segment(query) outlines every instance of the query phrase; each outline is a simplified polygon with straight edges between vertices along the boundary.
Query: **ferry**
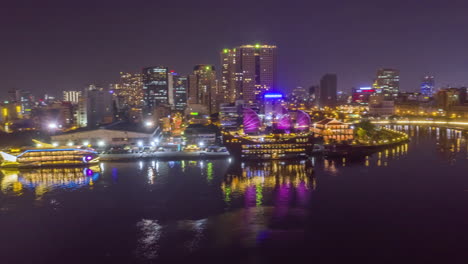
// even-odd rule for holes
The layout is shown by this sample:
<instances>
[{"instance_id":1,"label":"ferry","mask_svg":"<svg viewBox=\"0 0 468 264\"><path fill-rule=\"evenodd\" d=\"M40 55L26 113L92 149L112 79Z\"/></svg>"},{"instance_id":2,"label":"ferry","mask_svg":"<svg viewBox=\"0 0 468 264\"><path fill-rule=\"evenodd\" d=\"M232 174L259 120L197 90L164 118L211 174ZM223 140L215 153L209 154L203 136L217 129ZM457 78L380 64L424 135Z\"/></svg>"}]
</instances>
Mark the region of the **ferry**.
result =
<instances>
[{"instance_id":1,"label":"ferry","mask_svg":"<svg viewBox=\"0 0 468 264\"><path fill-rule=\"evenodd\" d=\"M306 159L313 154L314 146L316 139L312 133L292 134L279 134L257 135L237 135L230 133L224 133L223 138L224 144L232 155L243 160L259 160L292 159Z\"/></svg>"},{"instance_id":2,"label":"ferry","mask_svg":"<svg viewBox=\"0 0 468 264\"><path fill-rule=\"evenodd\" d=\"M99 162L99 156L97 152L92 149L84 148L77 148L53 146L53 145L44 143L34 140L38 148L33 148L10 150L9 153L1 151L0 153L2 158L0 165L3 168L23 168L44 167L67 166L78 166L95 164Z\"/></svg>"}]
</instances>

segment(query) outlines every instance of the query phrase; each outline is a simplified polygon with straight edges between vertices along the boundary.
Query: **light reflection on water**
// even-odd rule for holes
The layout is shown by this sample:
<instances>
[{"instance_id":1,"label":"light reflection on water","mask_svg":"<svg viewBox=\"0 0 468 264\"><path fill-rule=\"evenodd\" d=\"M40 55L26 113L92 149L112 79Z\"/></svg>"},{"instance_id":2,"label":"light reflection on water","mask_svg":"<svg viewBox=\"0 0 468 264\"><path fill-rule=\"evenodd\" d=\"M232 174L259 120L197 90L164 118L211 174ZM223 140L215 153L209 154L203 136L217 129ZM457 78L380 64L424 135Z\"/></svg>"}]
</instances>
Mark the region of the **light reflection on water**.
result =
<instances>
[{"instance_id":1,"label":"light reflection on water","mask_svg":"<svg viewBox=\"0 0 468 264\"><path fill-rule=\"evenodd\" d=\"M104 245L125 232L134 234L127 239L132 241L131 246L114 249L117 253L130 255L139 260L152 260L175 255L187 255L205 249L223 249L233 247L253 248L270 243L283 243L304 237L304 227L311 216L318 217L309 208L321 191L328 192L334 188L333 182L359 177L363 174L369 174L378 179L383 170L398 168L402 164L408 165L407 160L421 165L421 159L431 159L427 164L428 168L423 168L425 174L430 174L430 165L437 162L452 166L467 161L467 148L466 134L460 130L419 126L387 126L411 134L411 142L382 149L371 155L357 159L342 158L329 160L317 157L301 161L281 161L239 162L234 159L225 160L167 161L151 160L123 163L101 163L98 168L92 168L92 176L82 168L66 169L42 169L27 171L4 171L0 177L2 198L10 204L17 204L15 211L23 210L18 200L30 193L37 198L45 194L64 206L70 204L80 207L80 214L87 214L94 221L95 214L105 208L106 226L110 222L116 226L109 238L102 237L97 243ZM350 188L364 188L362 182L352 180L348 182ZM83 236L81 245L85 245L88 238L83 231L74 234ZM98 233L103 226L90 227L90 233ZM81 205L80 199L88 197L94 202ZM83 215L75 215L70 209L70 220ZM71 230L80 230L80 226L72 226ZM324 180L328 189L322 190ZM71 202L66 199L77 199L79 202ZM50 233L58 227L49 227ZM75 193L73 198L64 194ZM419 177L411 174L407 177Z\"/></svg>"}]
</instances>

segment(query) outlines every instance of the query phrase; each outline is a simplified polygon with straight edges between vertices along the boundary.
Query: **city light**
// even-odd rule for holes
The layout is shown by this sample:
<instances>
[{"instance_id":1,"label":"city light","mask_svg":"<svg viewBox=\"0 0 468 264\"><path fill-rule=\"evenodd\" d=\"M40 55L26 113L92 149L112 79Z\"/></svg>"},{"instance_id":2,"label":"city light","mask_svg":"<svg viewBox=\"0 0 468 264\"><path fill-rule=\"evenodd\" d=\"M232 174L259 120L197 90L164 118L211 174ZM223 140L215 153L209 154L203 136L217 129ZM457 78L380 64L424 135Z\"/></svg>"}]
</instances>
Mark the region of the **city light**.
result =
<instances>
[{"instance_id":1,"label":"city light","mask_svg":"<svg viewBox=\"0 0 468 264\"><path fill-rule=\"evenodd\" d=\"M283 95L280 93L266 93L264 96L264 98L283 98Z\"/></svg>"},{"instance_id":2,"label":"city light","mask_svg":"<svg viewBox=\"0 0 468 264\"><path fill-rule=\"evenodd\" d=\"M102 140L97 143L99 147L101 147L105 146L105 142Z\"/></svg>"},{"instance_id":3,"label":"city light","mask_svg":"<svg viewBox=\"0 0 468 264\"><path fill-rule=\"evenodd\" d=\"M89 146L87 145L89 145L89 141L83 141L83 145Z\"/></svg>"},{"instance_id":4,"label":"city light","mask_svg":"<svg viewBox=\"0 0 468 264\"><path fill-rule=\"evenodd\" d=\"M141 147L143 146L143 142L142 141L138 141L137 144L140 148Z\"/></svg>"},{"instance_id":5,"label":"city light","mask_svg":"<svg viewBox=\"0 0 468 264\"><path fill-rule=\"evenodd\" d=\"M58 125L55 123L49 123L48 126L49 129L54 129L58 128Z\"/></svg>"},{"instance_id":6,"label":"city light","mask_svg":"<svg viewBox=\"0 0 468 264\"><path fill-rule=\"evenodd\" d=\"M59 145L57 142L52 143L53 146L56 147Z\"/></svg>"},{"instance_id":7,"label":"city light","mask_svg":"<svg viewBox=\"0 0 468 264\"><path fill-rule=\"evenodd\" d=\"M71 141L67 143L67 146L73 146L73 141L72 143Z\"/></svg>"},{"instance_id":8,"label":"city light","mask_svg":"<svg viewBox=\"0 0 468 264\"><path fill-rule=\"evenodd\" d=\"M146 121L145 124L146 127L152 127L154 124L154 122L152 121Z\"/></svg>"}]
</instances>

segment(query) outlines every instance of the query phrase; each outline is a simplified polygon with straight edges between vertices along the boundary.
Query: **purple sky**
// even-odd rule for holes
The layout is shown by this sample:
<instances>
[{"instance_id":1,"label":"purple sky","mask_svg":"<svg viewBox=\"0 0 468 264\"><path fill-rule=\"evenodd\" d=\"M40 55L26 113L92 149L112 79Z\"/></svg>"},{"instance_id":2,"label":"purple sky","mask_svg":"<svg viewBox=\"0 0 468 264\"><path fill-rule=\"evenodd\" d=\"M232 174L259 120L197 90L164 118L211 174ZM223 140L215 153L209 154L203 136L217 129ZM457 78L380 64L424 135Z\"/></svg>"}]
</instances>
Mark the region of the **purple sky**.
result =
<instances>
[{"instance_id":1,"label":"purple sky","mask_svg":"<svg viewBox=\"0 0 468 264\"><path fill-rule=\"evenodd\" d=\"M339 89L348 91L353 86L369 86L378 67L393 67L401 70L401 89L410 91L418 89L422 75L429 73L436 76L436 85L468 85L468 4L464 1L404 0L381 1L377 0L337 1L333 0L319 1L166 1L173 4L162 4L160 0L144 1L47 1L11 1L2 3L0 10L0 95L13 88L32 90L36 96L46 92L55 93L67 89L81 89L88 83L106 84L117 80L119 71L139 71L143 66L166 65L183 74L189 73L195 64L219 64L219 50L241 44L258 42L279 45L279 88L288 89L297 86L308 86L318 83L320 76L328 72L337 73Z\"/></svg>"}]
</instances>

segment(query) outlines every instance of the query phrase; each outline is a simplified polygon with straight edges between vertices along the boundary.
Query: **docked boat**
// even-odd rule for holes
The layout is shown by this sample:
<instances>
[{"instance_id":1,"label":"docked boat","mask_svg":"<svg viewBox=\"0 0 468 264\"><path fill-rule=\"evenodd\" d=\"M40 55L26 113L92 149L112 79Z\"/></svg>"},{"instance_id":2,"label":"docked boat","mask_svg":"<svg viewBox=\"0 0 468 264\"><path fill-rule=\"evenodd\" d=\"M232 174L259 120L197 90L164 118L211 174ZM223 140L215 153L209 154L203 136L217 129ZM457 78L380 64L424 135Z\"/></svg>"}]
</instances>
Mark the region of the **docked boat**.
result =
<instances>
[{"instance_id":1,"label":"docked boat","mask_svg":"<svg viewBox=\"0 0 468 264\"><path fill-rule=\"evenodd\" d=\"M232 155L241 159L246 160L293 159L305 159L312 155L314 148L315 137L312 133L296 134L284 134L252 135L234 135L230 133L225 133L223 136L224 144Z\"/></svg>"},{"instance_id":2,"label":"docked boat","mask_svg":"<svg viewBox=\"0 0 468 264\"><path fill-rule=\"evenodd\" d=\"M19 168L42 167L69 166L77 166L94 164L99 162L99 157L97 152L92 149L84 148L61 147L43 143L37 143L38 147L34 148L19 149L19 150L7 152L0 152L2 159L0 165L3 168Z\"/></svg>"}]
</instances>

